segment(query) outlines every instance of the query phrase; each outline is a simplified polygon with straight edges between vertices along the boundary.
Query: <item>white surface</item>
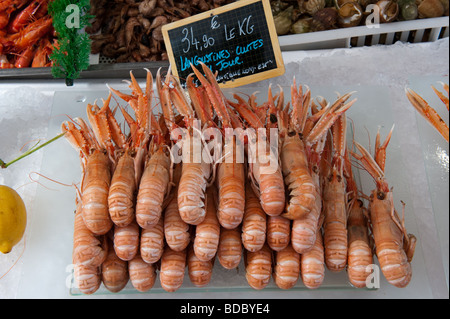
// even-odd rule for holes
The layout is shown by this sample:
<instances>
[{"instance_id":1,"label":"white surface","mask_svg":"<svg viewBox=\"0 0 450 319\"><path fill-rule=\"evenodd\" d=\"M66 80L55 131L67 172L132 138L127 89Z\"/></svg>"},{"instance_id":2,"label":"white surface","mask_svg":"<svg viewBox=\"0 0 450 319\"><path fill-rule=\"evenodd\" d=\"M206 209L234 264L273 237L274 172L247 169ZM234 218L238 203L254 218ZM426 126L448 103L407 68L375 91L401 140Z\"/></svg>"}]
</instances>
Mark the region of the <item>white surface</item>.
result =
<instances>
[{"instance_id":1,"label":"white surface","mask_svg":"<svg viewBox=\"0 0 450 319\"><path fill-rule=\"evenodd\" d=\"M413 85L419 83L421 89L426 89L438 79L448 79L449 62L448 58L449 42L445 39L437 42L411 45L397 44L392 46L301 52L288 52L283 54L287 72L285 76L256 83L251 88L265 92L269 82L288 87L291 83L292 75L296 75L297 83L308 84L312 89L313 95L322 94L331 100L335 96L334 89L342 93L349 88L358 91L358 101L352 109L354 118L362 119L363 114L368 121L355 123L360 143L367 145L369 133L373 145L377 125L382 125L381 133L384 137L393 122L397 123L392 143L388 151L387 176L400 176L389 183L394 187L397 203L401 199L407 203L406 219L408 230L415 233L419 239L418 246L413 264L413 280L406 289L394 288L383 281L378 291L350 290L283 291L279 290L253 291L175 293L103 295L93 296L88 298L332 298L448 298L448 215L443 217L443 208L448 207L448 160L446 171L436 173L439 178L430 178L430 164L423 147L432 131L424 132L420 121L404 95L404 87L411 87L421 94L426 94ZM39 172L62 183L71 183L77 181L63 179L69 164L75 172L80 169L78 160L63 163L58 161L62 151L73 152L62 139L4 170L0 170L0 183L13 187L22 195L28 207L29 219L25 238L9 255L0 255L0 298L84 298L71 296L65 281L71 276L66 266L70 266L72 228L73 222L70 217L73 209L74 187L61 185L41 177L38 184L31 181L38 179L38 175L31 172ZM74 87L67 89L61 81L0 82L0 157L6 161L14 158L25 143L39 139L46 140L54 136L47 126L66 113L65 104L52 106L52 98L55 91L69 91L104 90L106 81L76 81ZM439 197L430 195L430 188L446 190L447 196ZM125 89L126 85L117 81L107 81L119 89ZM373 101L384 102L379 111L373 107ZM67 207L55 205L57 201L67 203ZM48 162L41 163L45 151ZM49 175L41 169L46 167L51 171ZM50 202L47 197L55 197L55 203ZM15 266L3 276L17 260ZM448 159L448 143L445 151ZM368 188L371 181L367 177Z\"/></svg>"}]
</instances>

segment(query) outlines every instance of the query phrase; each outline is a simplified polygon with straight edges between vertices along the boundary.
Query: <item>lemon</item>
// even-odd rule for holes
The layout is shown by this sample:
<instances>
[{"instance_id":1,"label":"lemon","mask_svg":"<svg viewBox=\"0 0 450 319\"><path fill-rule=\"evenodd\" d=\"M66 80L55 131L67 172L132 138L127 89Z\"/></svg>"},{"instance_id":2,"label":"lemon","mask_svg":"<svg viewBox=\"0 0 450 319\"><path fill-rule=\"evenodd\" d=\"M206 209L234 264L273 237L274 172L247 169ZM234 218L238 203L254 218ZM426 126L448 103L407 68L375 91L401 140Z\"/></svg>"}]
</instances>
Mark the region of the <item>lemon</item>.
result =
<instances>
[{"instance_id":1,"label":"lemon","mask_svg":"<svg viewBox=\"0 0 450 319\"><path fill-rule=\"evenodd\" d=\"M10 252L15 245L21 240L25 231L27 218L26 209L24 202L17 192L8 186L0 185L0 252L5 254Z\"/></svg>"}]
</instances>

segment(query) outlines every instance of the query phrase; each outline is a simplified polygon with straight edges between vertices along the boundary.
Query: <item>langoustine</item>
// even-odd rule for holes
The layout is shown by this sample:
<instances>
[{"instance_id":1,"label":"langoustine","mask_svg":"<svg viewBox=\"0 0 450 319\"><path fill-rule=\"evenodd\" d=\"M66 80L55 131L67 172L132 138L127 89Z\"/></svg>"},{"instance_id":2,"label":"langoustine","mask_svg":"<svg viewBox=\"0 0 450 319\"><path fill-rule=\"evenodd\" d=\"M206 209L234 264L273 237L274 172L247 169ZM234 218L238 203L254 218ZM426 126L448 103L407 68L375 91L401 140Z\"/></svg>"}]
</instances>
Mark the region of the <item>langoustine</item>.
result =
<instances>
[{"instance_id":1,"label":"langoustine","mask_svg":"<svg viewBox=\"0 0 450 319\"><path fill-rule=\"evenodd\" d=\"M272 275L272 251L266 243L260 250L254 252L246 251L245 256L245 260L246 278L249 285L254 289L259 290L264 288L268 285Z\"/></svg>"},{"instance_id":2,"label":"langoustine","mask_svg":"<svg viewBox=\"0 0 450 319\"><path fill-rule=\"evenodd\" d=\"M145 292L149 290L153 287L156 280L156 268L154 264L145 263L139 254L137 254L134 258L128 261L128 268L129 278L132 284L135 289L141 292Z\"/></svg>"},{"instance_id":3,"label":"langoustine","mask_svg":"<svg viewBox=\"0 0 450 319\"><path fill-rule=\"evenodd\" d=\"M214 257L208 260L200 260L197 256L192 245L188 248L187 259L188 274L192 283L197 287L204 287L208 285L212 277L214 263L215 259Z\"/></svg>"},{"instance_id":4,"label":"langoustine","mask_svg":"<svg viewBox=\"0 0 450 319\"><path fill-rule=\"evenodd\" d=\"M241 234L239 227L234 229L230 229L222 228L220 232L219 247L218 245L217 257L220 263L224 268L229 269L233 269L237 267L241 261L244 250L242 245Z\"/></svg>"},{"instance_id":5,"label":"langoustine","mask_svg":"<svg viewBox=\"0 0 450 319\"><path fill-rule=\"evenodd\" d=\"M327 132L340 115L345 112L355 103L356 99L347 103L350 93L338 98L332 105L325 103L320 110L314 109L310 99L310 92L308 88L304 94L302 87L297 88L295 78L294 83L291 87L291 97L293 108L289 115L287 108L277 110L278 118L278 124L282 146L280 151L283 168L286 172L285 183L291 190L287 207L292 206L289 213L282 215L292 220L291 239L294 249L299 253L307 252L314 245L319 217L322 207L322 196L319 165L322 151L325 143ZM308 112L311 107L312 114L308 117Z\"/></svg>"},{"instance_id":6,"label":"langoustine","mask_svg":"<svg viewBox=\"0 0 450 319\"><path fill-rule=\"evenodd\" d=\"M140 229L138 224L134 221L129 224L129 225L121 227L115 226L114 228L113 241L114 247L116 254L119 258L123 260L128 261L134 258L139 251L140 233Z\"/></svg>"},{"instance_id":7,"label":"langoustine","mask_svg":"<svg viewBox=\"0 0 450 319\"><path fill-rule=\"evenodd\" d=\"M279 251L284 249L288 246L290 242L291 232L291 220L288 219L282 216L267 216L267 237L266 241L268 245L271 249L275 251Z\"/></svg>"},{"instance_id":8,"label":"langoustine","mask_svg":"<svg viewBox=\"0 0 450 319\"><path fill-rule=\"evenodd\" d=\"M101 266L101 275L102 281L105 287L111 292L116 293L120 291L125 287L129 280L128 266L128 262L121 259L117 256L115 252L113 243L108 243L109 250L107 256L105 260Z\"/></svg>"},{"instance_id":9,"label":"langoustine","mask_svg":"<svg viewBox=\"0 0 450 319\"><path fill-rule=\"evenodd\" d=\"M132 95L127 95L111 88L109 89L129 104L133 108L136 119L134 119L126 112L124 108L120 108L124 117L130 128L130 135L126 140L123 135L122 147L118 156L117 162L112 179L108 197L109 209L112 220L116 226L123 227L128 225L136 219L135 212L135 207L136 195L141 177L143 164L147 151L150 135L151 121L156 122L151 111L152 96L153 88L152 74L147 69L147 81L145 93L141 89L131 71L130 72Z\"/></svg>"},{"instance_id":10,"label":"langoustine","mask_svg":"<svg viewBox=\"0 0 450 319\"><path fill-rule=\"evenodd\" d=\"M118 134L110 133L121 131L109 107L109 99L107 99L101 109L95 104L94 105L88 104L87 112L92 128L81 118L74 119L73 122L63 122L62 129L71 145L79 151L83 172L81 187L81 200L83 219L89 230L96 234L101 235L106 234L111 228L113 223L110 217L108 203L108 196L113 168L115 146L113 140ZM116 145L120 143L119 140Z\"/></svg>"},{"instance_id":11,"label":"langoustine","mask_svg":"<svg viewBox=\"0 0 450 319\"><path fill-rule=\"evenodd\" d=\"M347 221L348 241L348 254L347 271L349 280L354 287L362 288L366 286L366 281L371 272L369 266L373 264L373 243L369 233L370 229L369 230L368 212L360 195L355 179L349 157L348 150L345 155L345 164L344 168L346 181L348 198L348 217Z\"/></svg>"},{"instance_id":12,"label":"langoustine","mask_svg":"<svg viewBox=\"0 0 450 319\"><path fill-rule=\"evenodd\" d=\"M191 241L191 228L192 226L188 224L181 218L178 207L178 201L177 197L178 191L178 186L180 178L181 172L181 165L177 164L174 169L174 174L173 181L176 186L172 189L172 193L168 203L164 211L164 237L167 244L170 248L176 251L182 251L188 246Z\"/></svg>"},{"instance_id":13,"label":"langoustine","mask_svg":"<svg viewBox=\"0 0 450 319\"><path fill-rule=\"evenodd\" d=\"M289 200L286 206L286 212L281 215L284 217L293 220L302 218L309 214L315 202L315 187L309 169L308 160L306 154L306 147L302 138L299 138L298 134L303 134L307 113L309 109L310 93L308 89L304 95L302 87L298 89L294 78L294 83L291 87L291 92L292 110L290 118L287 109L282 108L278 109L278 125L280 133L281 146L280 151L281 164L285 183L289 191Z\"/></svg>"},{"instance_id":14,"label":"langoustine","mask_svg":"<svg viewBox=\"0 0 450 319\"><path fill-rule=\"evenodd\" d=\"M345 114L342 114L332 127L333 147L334 153L332 156L332 162L327 174L324 178L323 197L323 204L324 222L323 226L324 232L325 258L327 267L332 271L337 272L343 270L347 264L348 243L347 232L347 201L345 179L343 173L345 152L347 148L346 143L346 119Z\"/></svg>"},{"instance_id":15,"label":"langoustine","mask_svg":"<svg viewBox=\"0 0 450 319\"><path fill-rule=\"evenodd\" d=\"M354 144L361 155L354 152L350 152L363 166L375 180L376 188L371 192L369 205L370 221L375 244L376 255L381 267L382 272L389 283L400 288L406 287L410 282L412 275L412 271L411 262L414 254L416 242L416 236L407 233L404 223L404 214L401 221L395 209L392 190L390 190L384 173L386 153L386 149L391 137L393 129L392 128L383 144L380 143L380 135L378 131L375 146L375 153L374 157L361 145L355 141Z\"/></svg>"},{"instance_id":16,"label":"langoustine","mask_svg":"<svg viewBox=\"0 0 450 319\"><path fill-rule=\"evenodd\" d=\"M323 238L321 230L322 223L319 220L318 228L316 234L314 243L310 249L300 255L300 270L302 281L305 286L310 289L316 289L321 286L324 280L325 276L325 262L324 251Z\"/></svg>"},{"instance_id":17,"label":"langoustine","mask_svg":"<svg viewBox=\"0 0 450 319\"><path fill-rule=\"evenodd\" d=\"M146 229L141 229L140 242L140 253L141 257L145 262L150 263L155 263L159 261L164 251L164 247L165 243L164 238L164 219L165 218L161 217L156 225L153 226Z\"/></svg>"},{"instance_id":18,"label":"langoustine","mask_svg":"<svg viewBox=\"0 0 450 319\"><path fill-rule=\"evenodd\" d=\"M223 155L217 169L218 209L217 216L222 227L229 229L236 228L242 221L244 215L245 201L245 174L244 151L244 141L242 135L228 134L233 130L232 120L227 107L227 101L219 87L215 78L211 71L205 64L201 63L202 68L205 73L206 77L201 74L195 67L192 68L203 86L196 89L193 88L192 77L188 78L187 84L194 106L198 105L197 110L203 125L208 124L212 122L212 117L208 111L208 103L202 103L202 95L208 99L210 104L214 109L220 120L225 137L223 149Z\"/></svg>"},{"instance_id":19,"label":"langoustine","mask_svg":"<svg viewBox=\"0 0 450 319\"><path fill-rule=\"evenodd\" d=\"M275 263L273 276L275 283L279 288L284 289L290 289L296 285L298 280L300 276L300 255L293 248L290 244L283 249L275 252Z\"/></svg>"},{"instance_id":20,"label":"langoustine","mask_svg":"<svg viewBox=\"0 0 450 319\"><path fill-rule=\"evenodd\" d=\"M238 95L234 93L235 102L228 101L239 114L247 123L251 130L247 129L248 143L247 153L249 174L253 186L255 191L259 197L263 208L267 215L274 216L278 216L283 212L285 205L285 193L284 182L279 161L278 150L278 132L274 132L273 136L268 139L264 121L258 114L260 111L255 104L254 97L251 97L249 103Z\"/></svg>"},{"instance_id":21,"label":"langoustine","mask_svg":"<svg viewBox=\"0 0 450 319\"><path fill-rule=\"evenodd\" d=\"M245 210L241 230L242 228L242 243L245 249L249 251L256 251L262 248L262 247L266 241L267 225L267 216L261 206L260 202L249 183L247 183L246 186L245 196L246 194L245 203Z\"/></svg>"},{"instance_id":22,"label":"langoustine","mask_svg":"<svg viewBox=\"0 0 450 319\"><path fill-rule=\"evenodd\" d=\"M139 185L139 189L136 201L136 219L141 228L146 229L154 227L162 217L162 212L171 189L171 176L172 172L170 156L167 146L167 137L164 137L162 126L155 123L155 133L149 147L149 154L146 160L144 170Z\"/></svg>"},{"instance_id":23,"label":"langoustine","mask_svg":"<svg viewBox=\"0 0 450 319\"><path fill-rule=\"evenodd\" d=\"M102 234L102 236L97 236L90 231L85 225L82 217L81 208L81 202L77 198L74 227L74 239L72 256L72 260L74 268L74 277L75 285L83 294L91 294L97 291L101 283L101 277L100 266L105 261L108 250L107 241Z\"/></svg>"},{"instance_id":24,"label":"langoustine","mask_svg":"<svg viewBox=\"0 0 450 319\"><path fill-rule=\"evenodd\" d=\"M182 156L182 169L178 192L178 207L180 215L185 222L192 225L196 225L200 223L204 220L206 214L205 205L205 191L212 174L212 164L202 160L202 156L198 157L198 151L202 149L202 142L198 128L196 129L194 125L194 121L195 117L193 107L189 102L178 80L168 73L163 83L158 70L157 79L157 85L160 96L161 104L170 130L173 138L177 133L173 130L175 124L175 120L172 105L173 104L183 117L185 123L186 129L178 132L185 135L178 141L179 135L174 138L181 144Z\"/></svg>"},{"instance_id":25,"label":"langoustine","mask_svg":"<svg viewBox=\"0 0 450 319\"><path fill-rule=\"evenodd\" d=\"M162 288L168 292L173 292L179 289L183 283L185 272L187 253L187 249L180 251L173 251L170 247L166 247L161 258L160 272L159 275L160 281Z\"/></svg>"},{"instance_id":26,"label":"langoustine","mask_svg":"<svg viewBox=\"0 0 450 319\"><path fill-rule=\"evenodd\" d=\"M217 217L217 213L216 206L214 200L213 187L209 187L206 191L206 215L204 220L200 224L196 225L195 230L195 237L193 243L193 249L197 258L201 261L208 261L212 260L215 256L217 252L219 243L220 235L220 225Z\"/></svg>"},{"instance_id":27,"label":"langoustine","mask_svg":"<svg viewBox=\"0 0 450 319\"><path fill-rule=\"evenodd\" d=\"M423 118L437 130L448 143L449 140L449 127L434 108L429 105L424 99L411 89L406 89L406 95L411 104ZM449 112L449 85L445 83L441 83L447 95L446 97L443 92L441 92L432 85L432 89L445 105Z\"/></svg>"}]
</instances>

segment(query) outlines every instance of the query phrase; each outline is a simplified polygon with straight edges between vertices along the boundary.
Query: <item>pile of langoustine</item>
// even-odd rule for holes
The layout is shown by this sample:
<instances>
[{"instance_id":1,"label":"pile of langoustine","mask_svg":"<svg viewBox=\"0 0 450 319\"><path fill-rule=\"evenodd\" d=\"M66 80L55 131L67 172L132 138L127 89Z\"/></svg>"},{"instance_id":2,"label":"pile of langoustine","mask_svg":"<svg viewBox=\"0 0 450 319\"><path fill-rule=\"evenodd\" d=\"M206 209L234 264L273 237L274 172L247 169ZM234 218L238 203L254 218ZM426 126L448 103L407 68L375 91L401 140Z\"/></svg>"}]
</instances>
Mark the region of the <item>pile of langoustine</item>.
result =
<instances>
[{"instance_id":1,"label":"pile of langoustine","mask_svg":"<svg viewBox=\"0 0 450 319\"><path fill-rule=\"evenodd\" d=\"M48 14L48 6L49 0L2 0L0 3L0 69L32 67L47 67L52 64L49 57L53 50L53 42L55 38L51 15Z\"/></svg>"},{"instance_id":2,"label":"pile of langoustine","mask_svg":"<svg viewBox=\"0 0 450 319\"><path fill-rule=\"evenodd\" d=\"M411 263L416 241L415 237L407 232L393 205L393 197L384 174L386 150L392 131L382 144L378 133L374 157L356 141L354 150L347 148L345 113L355 102L350 93L338 97L332 104L323 99L313 100L309 90L292 82L290 102L285 104L283 90L273 96L270 86L267 103L257 104L256 94L246 98L238 93L233 95L234 100L228 99L220 89L211 71L202 63L204 75L194 67L184 89L170 71L163 77L159 69L155 78L157 98L153 88L153 76L148 70L146 86L143 90L130 72L131 95L112 89L101 107L96 104L87 106L88 122L80 118L63 122L62 129L70 143L79 151L83 172L81 186L78 191L74 235L73 260L75 281L81 293L90 294L98 290L102 282L109 291L118 292L130 281L135 289L143 292L153 288L158 272L161 288L172 293L182 286L186 268L192 284L199 287L206 286L211 280L213 267L216 260L226 269L235 269L244 258L246 280L253 289L264 289L272 278L280 289L291 289L301 280L305 286L312 289L320 286L324 279L326 267L333 272L347 271L349 280L355 287L365 287L376 254L384 275L389 282L398 287L405 287L411 279ZM171 148L180 136L168 137L181 126L192 136L197 130L192 123L199 119L203 128L236 129L276 129L279 144L274 148L269 139L254 135L235 134L223 147L223 161L192 161L195 150L204 140L182 139L178 149L183 159L181 163L174 163ZM369 198L357 189L352 170L355 159L374 177L375 186ZM135 114L134 118L124 107L118 105L129 127L129 134L123 133L109 105L113 94L126 101ZM264 162L259 152L251 153L249 144L260 138L258 145L279 164L269 174L267 157ZM158 100L163 113L156 115L152 111L154 98ZM193 83L194 73L200 81L198 86ZM368 208L364 204L365 199L369 200Z\"/></svg>"}]
</instances>

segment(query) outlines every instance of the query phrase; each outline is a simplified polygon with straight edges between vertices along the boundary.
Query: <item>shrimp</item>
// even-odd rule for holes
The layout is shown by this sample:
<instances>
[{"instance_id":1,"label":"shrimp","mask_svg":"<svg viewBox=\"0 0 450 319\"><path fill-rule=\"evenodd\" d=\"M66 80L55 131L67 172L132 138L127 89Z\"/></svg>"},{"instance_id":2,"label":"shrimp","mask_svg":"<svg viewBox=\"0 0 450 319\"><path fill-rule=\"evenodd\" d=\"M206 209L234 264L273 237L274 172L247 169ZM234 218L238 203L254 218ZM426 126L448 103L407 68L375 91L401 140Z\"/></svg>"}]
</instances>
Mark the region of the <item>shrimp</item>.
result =
<instances>
[{"instance_id":1,"label":"shrimp","mask_svg":"<svg viewBox=\"0 0 450 319\"><path fill-rule=\"evenodd\" d=\"M218 210L217 214L221 226L228 229L236 228L242 221L244 215L245 201L245 169L243 147L238 147L244 145L242 137L236 137L233 135L230 139L226 139L223 149L224 155L222 161L218 166L217 173L218 199ZM215 109L222 124L223 130L229 130L233 128L231 119L226 104L226 100L221 91L214 76L209 68L205 64L201 63L203 70L207 76L205 78L194 66L193 69L203 86L203 90L209 100L209 103L200 103L201 98L194 98L196 109L201 116L202 122L211 123L211 116L208 107L210 104ZM187 83L189 89L194 93L196 92L192 89L192 79L190 76ZM199 95L191 94L194 97Z\"/></svg>"},{"instance_id":2,"label":"shrimp","mask_svg":"<svg viewBox=\"0 0 450 319\"><path fill-rule=\"evenodd\" d=\"M290 289L295 286L300 276L300 255L293 248L290 244L283 249L275 252L275 263L273 277L276 284L279 288L284 289Z\"/></svg>"},{"instance_id":3,"label":"shrimp","mask_svg":"<svg viewBox=\"0 0 450 319\"><path fill-rule=\"evenodd\" d=\"M47 67L51 66L51 62L49 57L53 51L53 47L50 41L46 38L40 41L33 58L32 60L31 67L35 68L36 67Z\"/></svg>"},{"instance_id":4,"label":"shrimp","mask_svg":"<svg viewBox=\"0 0 450 319\"><path fill-rule=\"evenodd\" d=\"M1 13L0 11L0 30L4 29L8 24L9 22L10 17L8 13L6 11L2 11Z\"/></svg>"},{"instance_id":5,"label":"shrimp","mask_svg":"<svg viewBox=\"0 0 450 319\"><path fill-rule=\"evenodd\" d=\"M346 118L344 113L335 123L332 128L333 136L333 147L336 152L333 157L333 161L330 174L324 180L323 206L324 218L324 231L325 259L327 267L332 271L337 272L345 269L347 262L348 245L347 230L347 206L345 181L343 171L344 158L346 147Z\"/></svg>"},{"instance_id":6,"label":"shrimp","mask_svg":"<svg viewBox=\"0 0 450 319\"><path fill-rule=\"evenodd\" d=\"M0 53L0 69L10 69L15 67L13 63L10 63L6 56L1 54L1 50ZM0 50L1 48L1 43L0 45Z\"/></svg>"},{"instance_id":7,"label":"shrimp","mask_svg":"<svg viewBox=\"0 0 450 319\"><path fill-rule=\"evenodd\" d=\"M5 0L0 3L0 12L3 11L7 12L8 14L13 12L18 9L22 8L24 6L28 3L28 1L20 0Z\"/></svg>"},{"instance_id":8,"label":"shrimp","mask_svg":"<svg viewBox=\"0 0 450 319\"><path fill-rule=\"evenodd\" d=\"M421 116L425 118L444 138L449 143L449 129L448 124L446 124L436 111L421 97L417 93L410 89L406 89L406 94L408 99L412 105L418 112ZM447 94L447 97L441 92L437 90L433 85L432 88L444 104L445 104L448 112L449 108L449 88L448 84L442 83L443 87Z\"/></svg>"},{"instance_id":9,"label":"shrimp","mask_svg":"<svg viewBox=\"0 0 450 319\"><path fill-rule=\"evenodd\" d=\"M114 227L114 247L116 254L119 258L123 260L128 261L134 258L138 252L139 248L140 236L140 229L138 224L134 221L129 224L129 225L121 227L117 226Z\"/></svg>"},{"instance_id":10,"label":"shrimp","mask_svg":"<svg viewBox=\"0 0 450 319\"><path fill-rule=\"evenodd\" d=\"M156 280L156 270L154 265L144 262L138 253L134 258L128 261L128 271L131 283L135 289L141 292L145 292L149 290L153 287Z\"/></svg>"},{"instance_id":11,"label":"shrimp","mask_svg":"<svg viewBox=\"0 0 450 319\"><path fill-rule=\"evenodd\" d=\"M349 205L348 212L347 226L348 234L348 262L347 271L349 279L352 285L359 288L362 288L366 286L366 280L370 273L368 266L373 264L373 254L371 240L369 236L368 213L363 202L359 197L358 188L354 179L350 161L347 150L345 157L345 161L344 166L346 178L348 197L349 197L348 204Z\"/></svg>"},{"instance_id":12,"label":"shrimp","mask_svg":"<svg viewBox=\"0 0 450 319\"><path fill-rule=\"evenodd\" d=\"M5 38L2 42L3 48L5 53L17 53L22 51L36 43L47 34L52 31L52 17L47 15L31 23L20 31L16 33L10 35Z\"/></svg>"},{"instance_id":13,"label":"shrimp","mask_svg":"<svg viewBox=\"0 0 450 319\"><path fill-rule=\"evenodd\" d=\"M220 235L219 244L217 254L220 263L224 268L228 269L232 269L236 268L239 264L241 260L243 252L241 239L240 235L240 231L238 228L232 229L221 228Z\"/></svg>"},{"instance_id":14,"label":"shrimp","mask_svg":"<svg viewBox=\"0 0 450 319\"><path fill-rule=\"evenodd\" d=\"M394 126L392 128L383 144L380 144L380 134L378 130L375 146L375 155L373 158L370 154L363 146L356 142L354 144L361 155L351 151L352 156L358 160L374 179L376 184L376 189L373 190L370 196L369 208L370 221L376 249L376 255L381 267L382 272L389 283L399 288L406 287L410 282L412 275L412 271L411 262L414 254L417 238L412 234L407 233L404 223L404 205L403 208L403 218L401 222L394 206L392 189L390 190L384 173L386 153L386 149L391 137Z\"/></svg>"},{"instance_id":15,"label":"shrimp","mask_svg":"<svg viewBox=\"0 0 450 319\"><path fill-rule=\"evenodd\" d=\"M196 226L195 232L195 236L193 244L193 248L196 256L200 261L208 261L214 258L216 254L218 248L220 235L220 225L218 219L217 220L216 206L214 201L213 188L209 187L206 191L206 214L205 218L201 223Z\"/></svg>"},{"instance_id":16,"label":"shrimp","mask_svg":"<svg viewBox=\"0 0 450 319\"><path fill-rule=\"evenodd\" d=\"M168 292L173 292L179 289L182 285L184 279L186 263L186 249L178 252L173 250L169 247L166 246L162 255L161 260L160 277L160 281L162 288Z\"/></svg>"},{"instance_id":17,"label":"shrimp","mask_svg":"<svg viewBox=\"0 0 450 319\"><path fill-rule=\"evenodd\" d=\"M22 52L20 54L17 58L14 65L16 68L20 68L29 67L32 62L36 49L36 48L34 45L27 48Z\"/></svg>"},{"instance_id":18,"label":"shrimp","mask_svg":"<svg viewBox=\"0 0 450 319\"><path fill-rule=\"evenodd\" d=\"M195 254L193 246L191 245L188 250L187 261L188 271L189 277L192 283L197 287L204 287L208 285L211 279L214 263L214 258L209 260L205 261L200 260Z\"/></svg>"},{"instance_id":19,"label":"shrimp","mask_svg":"<svg viewBox=\"0 0 450 319\"><path fill-rule=\"evenodd\" d=\"M245 259L246 279L249 285L254 289L260 290L265 288L268 284L271 278L272 272L272 251L266 243L259 251L251 252L246 250Z\"/></svg>"},{"instance_id":20,"label":"shrimp","mask_svg":"<svg viewBox=\"0 0 450 319\"><path fill-rule=\"evenodd\" d=\"M110 243L109 246L110 247L106 258L101 267L102 281L105 287L111 292L116 293L120 291L125 287L129 280L128 266L128 262L120 259L116 254L112 243Z\"/></svg>"},{"instance_id":21,"label":"shrimp","mask_svg":"<svg viewBox=\"0 0 450 319\"><path fill-rule=\"evenodd\" d=\"M262 208L259 200L253 190L247 182L246 187L245 196L246 194L245 203L245 211L243 219L242 228L242 242L245 249L249 251L255 251L260 250L266 241L267 218L266 214Z\"/></svg>"},{"instance_id":22,"label":"shrimp","mask_svg":"<svg viewBox=\"0 0 450 319\"><path fill-rule=\"evenodd\" d=\"M33 19L41 6L45 5L49 1L47 0L37 0L33 1L25 8L18 14L15 17L10 23L8 27L8 32L11 33L15 33L19 32L22 28L26 26L26 24L33 20Z\"/></svg>"},{"instance_id":23,"label":"shrimp","mask_svg":"<svg viewBox=\"0 0 450 319\"><path fill-rule=\"evenodd\" d=\"M140 246L140 253L141 257L145 262L150 263L155 263L160 260L164 250L164 220L162 216L157 224L150 228L145 229L141 229Z\"/></svg>"},{"instance_id":24,"label":"shrimp","mask_svg":"<svg viewBox=\"0 0 450 319\"><path fill-rule=\"evenodd\" d=\"M283 250L289 244L290 240L291 221L283 216L268 216L267 223L267 243L272 250L277 251Z\"/></svg>"}]
</instances>

